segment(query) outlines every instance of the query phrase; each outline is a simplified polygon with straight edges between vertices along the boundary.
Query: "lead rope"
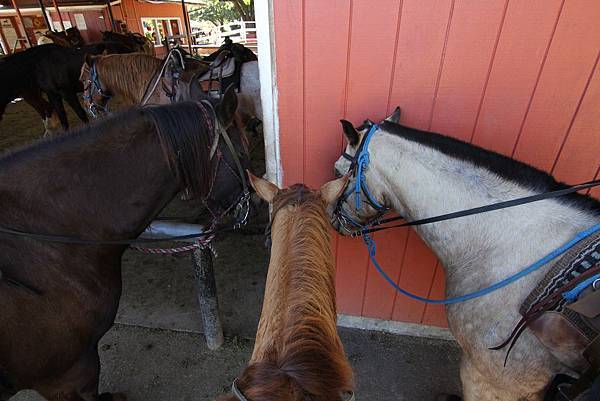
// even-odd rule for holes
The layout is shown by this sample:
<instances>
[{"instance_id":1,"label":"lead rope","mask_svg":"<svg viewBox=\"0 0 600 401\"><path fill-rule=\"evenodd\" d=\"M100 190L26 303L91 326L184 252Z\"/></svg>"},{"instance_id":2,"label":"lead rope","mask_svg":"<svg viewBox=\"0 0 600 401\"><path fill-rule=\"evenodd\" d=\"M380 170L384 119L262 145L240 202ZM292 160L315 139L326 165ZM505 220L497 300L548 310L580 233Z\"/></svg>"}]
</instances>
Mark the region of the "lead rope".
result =
<instances>
[{"instance_id":1,"label":"lead rope","mask_svg":"<svg viewBox=\"0 0 600 401\"><path fill-rule=\"evenodd\" d=\"M389 284L402 294L410 298L424 303L445 305L459 303L481 297L507 286L532 273L567 251L576 244L582 240L600 231L600 224L597 224L578 234L569 241L519 272L510 276L503 280L480 290L456 297L444 299L432 299L416 295L404 289L394 282L391 278L381 267L376 259L376 244L369 234L363 235L363 240L368 249L369 256L376 269Z\"/></svg>"}]
</instances>

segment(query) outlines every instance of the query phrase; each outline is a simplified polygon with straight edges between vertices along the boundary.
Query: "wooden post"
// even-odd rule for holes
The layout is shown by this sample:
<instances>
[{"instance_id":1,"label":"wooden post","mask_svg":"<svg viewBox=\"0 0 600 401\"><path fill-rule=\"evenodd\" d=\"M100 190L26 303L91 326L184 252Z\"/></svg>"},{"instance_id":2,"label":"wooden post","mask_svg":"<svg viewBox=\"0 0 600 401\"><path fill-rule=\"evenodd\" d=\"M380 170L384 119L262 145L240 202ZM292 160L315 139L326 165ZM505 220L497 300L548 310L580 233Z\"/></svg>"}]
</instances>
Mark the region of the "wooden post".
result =
<instances>
[{"instance_id":1,"label":"wooden post","mask_svg":"<svg viewBox=\"0 0 600 401\"><path fill-rule=\"evenodd\" d=\"M214 274L213 259L213 255L210 249L197 249L192 252L192 259L196 280L197 297L200 309L207 346L211 350L216 350L220 348L224 341L223 330L219 312L218 299Z\"/></svg>"},{"instance_id":2,"label":"wooden post","mask_svg":"<svg viewBox=\"0 0 600 401\"><path fill-rule=\"evenodd\" d=\"M186 31L186 36L188 41L188 45L190 54L194 53L193 52L192 47L191 35L190 26L188 18L189 17L185 3L185 0L181 0L183 14L185 27Z\"/></svg>"},{"instance_id":3,"label":"wooden post","mask_svg":"<svg viewBox=\"0 0 600 401\"><path fill-rule=\"evenodd\" d=\"M57 2L57 0L53 0L53 4L56 11L58 15L61 27L62 27L62 31L66 33L66 31L59 8Z\"/></svg>"},{"instance_id":4,"label":"wooden post","mask_svg":"<svg viewBox=\"0 0 600 401\"><path fill-rule=\"evenodd\" d=\"M116 27L114 18L111 3L110 5L110 0L106 0L107 7L109 12L109 15L111 23L111 29L112 31L116 31Z\"/></svg>"},{"instance_id":5,"label":"wooden post","mask_svg":"<svg viewBox=\"0 0 600 401\"><path fill-rule=\"evenodd\" d=\"M32 45L29 39L26 31L26 27L21 13L17 5L16 0L12 0L12 3L13 7L17 13L19 20L23 28L23 34L25 37L27 44L31 47Z\"/></svg>"},{"instance_id":6,"label":"wooden post","mask_svg":"<svg viewBox=\"0 0 600 401\"><path fill-rule=\"evenodd\" d=\"M47 15L45 6L43 2L43 0L38 0L39 6L40 4L41 11L44 17L45 22L49 31L53 32L54 30L52 25L48 18L48 15Z\"/></svg>"}]
</instances>

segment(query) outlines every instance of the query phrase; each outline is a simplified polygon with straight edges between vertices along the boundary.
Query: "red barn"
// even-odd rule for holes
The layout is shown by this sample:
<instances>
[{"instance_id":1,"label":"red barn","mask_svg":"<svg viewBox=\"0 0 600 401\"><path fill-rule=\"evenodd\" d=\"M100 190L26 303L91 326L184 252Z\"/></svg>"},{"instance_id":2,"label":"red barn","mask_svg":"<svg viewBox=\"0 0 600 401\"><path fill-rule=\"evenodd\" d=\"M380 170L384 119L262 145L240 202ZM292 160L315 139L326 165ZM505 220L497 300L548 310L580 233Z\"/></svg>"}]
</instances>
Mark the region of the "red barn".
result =
<instances>
[{"instance_id":1,"label":"red barn","mask_svg":"<svg viewBox=\"0 0 600 401\"><path fill-rule=\"evenodd\" d=\"M284 185L302 181L315 188L333 177L332 166L344 147L340 117L358 124L367 118L377 121L385 117L398 105L402 108L402 123L416 128L444 133L518 159L554 174L559 180L574 183L600 178L600 3L596 0L532 0L526 1L430 0L272 0L256 2L261 79L269 84L263 88L269 176ZM444 311L441 306L426 306L396 293L373 269L362 241L335 235L332 240L337 260L337 290L339 312L349 315L437 326L446 326ZM444 297L444 274L439 262L412 230L376 233L379 261L395 281L420 296ZM363 319L378 326L383 322ZM598 198L600 189L592 192Z\"/></svg>"},{"instance_id":2,"label":"red barn","mask_svg":"<svg viewBox=\"0 0 600 401\"><path fill-rule=\"evenodd\" d=\"M0 0L0 44L4 53L8 53L25 48L28 44L25 37L32 43L36 43L40 35L44 34L48 30L47 21L53 29L59 31L77 26L86 42L93 42L101 39L101 31L112 29L108 2L103 0L33 0L15 0L22 17L22 24L11 0ZM165 53L162 44L162 40L171 35L185 35L185 26L183 9L179 1L116 0L109 3L116 23L116 30L120 31L124 29L142 34L154 40L158 57ZM187 4L202 4L201 0L186 1ZM43 4L46 14L46 19L42 10ZM55 10L57 5L61 15Z\"/></svg>"}]
</instances>

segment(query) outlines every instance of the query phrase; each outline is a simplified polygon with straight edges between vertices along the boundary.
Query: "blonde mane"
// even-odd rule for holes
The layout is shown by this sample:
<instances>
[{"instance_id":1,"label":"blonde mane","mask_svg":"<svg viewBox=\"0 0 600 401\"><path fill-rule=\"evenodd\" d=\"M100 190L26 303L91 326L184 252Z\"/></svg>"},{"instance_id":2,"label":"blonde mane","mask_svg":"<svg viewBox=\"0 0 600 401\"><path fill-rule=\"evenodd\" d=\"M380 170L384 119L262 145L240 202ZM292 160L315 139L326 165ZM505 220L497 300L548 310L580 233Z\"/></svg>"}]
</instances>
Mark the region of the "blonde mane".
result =
<instances>
[{"instance_id":1,"label":"blonde mane","mask_svg":"<svg viewBox=\"0 0 600 401\"><path fill-rule=\"evenodd\" d=\"M122 96L124 99L132 104L138 104L141 102L147 87L150 81L162 64L162 60L156 58L142 53L131 53L129 54L120 54L102 55L93 57L98 75L102 83L104 89L116 95Z\"/></svg>"},{"instance_id":2,"label":"blonde mane","mask_svg":"<svg viewBox=\"0 0 600 401\"><path fill-rule=\"evenodd\" d=\"M353 388L352 372L337 333L335 295L335 272L330 245L330 225L323 201L317 193L301 185L296 185L279 193L274 202L274 220L272 228L273 245L264 302L254 350L250 364L239 378L237 384L246 397L253 401L341 400L342 395Z\"/></svg>"}]
</instances>

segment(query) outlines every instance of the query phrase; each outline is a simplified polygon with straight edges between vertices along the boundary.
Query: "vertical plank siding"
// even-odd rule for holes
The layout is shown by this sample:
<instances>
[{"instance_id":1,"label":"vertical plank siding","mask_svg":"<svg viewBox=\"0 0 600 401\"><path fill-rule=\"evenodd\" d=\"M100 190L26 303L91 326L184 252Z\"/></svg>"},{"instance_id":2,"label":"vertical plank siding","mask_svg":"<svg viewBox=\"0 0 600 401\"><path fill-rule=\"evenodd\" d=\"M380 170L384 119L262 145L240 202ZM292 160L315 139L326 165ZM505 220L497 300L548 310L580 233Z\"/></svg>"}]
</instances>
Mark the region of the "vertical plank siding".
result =
<instances>
[{"instance_id":1,"label":"vertical plank siding","mask_svg":"<svg viewBox=\"0 0 600 401\"><path fill-rule=\"evenodd\" d=\"M492 2L468 0L273 0L281 156L284 184L303 182L315 187L332 178L332 166L345 145L338 119L345 118L356 124L367 118L380 121L398 105L402 108L402 123L417 128L440 132L519 159L553 173L561 180L573 183L600 177L600 14L600 3L594 0L504 0ZM342 313L440 326L446 326L444 310L439 306L425 306L397 294L375 273L361 240L333 236L332 243L336 253L338 308ZM415 231L377 233L378 259L392 278L417 294L439 298L444 296L443 268ZM591 194L600 197L600 190L594 189Z\"/></svg>"}]
</instances>

